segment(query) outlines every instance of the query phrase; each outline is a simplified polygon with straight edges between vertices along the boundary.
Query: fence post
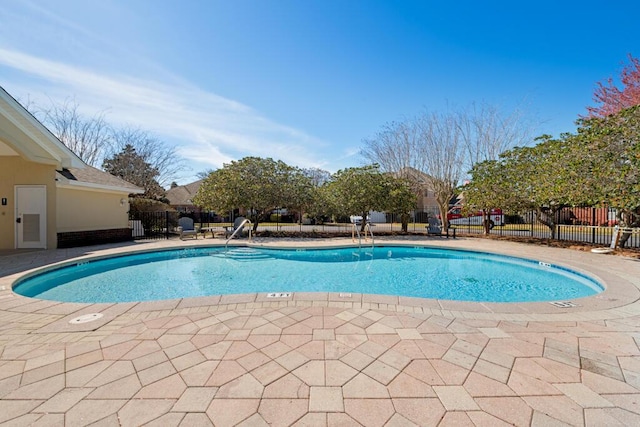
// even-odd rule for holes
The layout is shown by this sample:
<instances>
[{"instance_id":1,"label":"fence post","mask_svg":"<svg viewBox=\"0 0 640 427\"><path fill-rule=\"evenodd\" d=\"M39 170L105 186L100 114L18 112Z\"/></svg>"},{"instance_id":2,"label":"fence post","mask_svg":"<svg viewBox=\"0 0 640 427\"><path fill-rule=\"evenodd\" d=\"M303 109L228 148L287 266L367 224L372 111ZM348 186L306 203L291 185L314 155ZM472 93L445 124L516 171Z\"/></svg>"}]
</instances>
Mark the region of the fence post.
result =
<instances>
[{"instance_id":1,"label":"fence post","mask_svg":"<svg viewBox=\"0 0 640 427\"><path fill-rule=\"evenodd\" d=\"M534 211L532 211L534 210L530 211L531 225L531 237L533 237L534 233L534 224L535 220Z\"/></svg>"},{"instance_id":2,"label":"fence post","mask_svg":"<svg viewBox=\"0 0 640 427\"><path fill-rule=\"evenodd\" d=\"M594 244L596 243L596 208L594 207L592 207L592 216L591 220L592 230L592 239L591 243Z\"/></svg>"},{"instance_id":3,"label":"fence post","mask_svg":"<svg viewBox=\"0 0 640 427\"><path fill-rule=\"evenodd\" d=\"M169 237L169 211L165 211L165 237L168 241Z\"/></svg>"}]
</instances>

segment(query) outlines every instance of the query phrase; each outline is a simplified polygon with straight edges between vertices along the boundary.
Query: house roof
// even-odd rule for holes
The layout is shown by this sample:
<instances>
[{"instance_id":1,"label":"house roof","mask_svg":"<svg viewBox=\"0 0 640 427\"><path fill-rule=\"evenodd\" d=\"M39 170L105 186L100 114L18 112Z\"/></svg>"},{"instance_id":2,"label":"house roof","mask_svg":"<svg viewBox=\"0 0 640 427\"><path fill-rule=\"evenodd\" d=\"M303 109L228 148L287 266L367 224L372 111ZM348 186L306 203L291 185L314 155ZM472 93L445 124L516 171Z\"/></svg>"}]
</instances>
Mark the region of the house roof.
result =
<instances>
[{"instance_id":1,"label":"house roof","mask_svg":"<svg viewBox=\"0 0 640 427\"><path fill-rule=\"evenodd\" d=\"M431 176L427 174L412 167L404 167L398 172L396 172L396 176L409 178L410 179L424 185L430 183Z\"/></svg>"},{"instance_id":2,"label":"house roof","mask_svg":"<svg viewBox=\"0 0 640 427\"><path fill-rule=\"evenodd\" d=\"M29 112L0 86L0 142L4 147L4 152L14 152L32 162L55 165L57 168L82 167L84 163Z\"/></svg>"},{"instance_id":3,"label":"house roof","mask_svg":"<svg viewBox=\"0 0 640 427\"><path fill-rule=\"evenodd\" d=\"M67 168L62 170L56 171L56 178L58 182L58 186L63 187L67 186L72 187L92 188L96 190L101 190L132 193L139 194L144 193L144 189L134 185L120 178L85 164L85 168Z\"/></svg>"},{"instance_id":4,"label":"house roof","mask_svg":"<svg viewBox=\"0 0 640 427\"><path fill-rule=\"evenodd\" d=\"M58 186L66 186L104 191L112 191L126 193L144 193L143 189L105 172L99 170L84 163L74 152L67 147L13 97L0 86L0 156L20 156L31 162L43 164L54 165L57 171L56 178Z\"/></svg>"},{"instance_id":5,"label":"house roof","mask_svg":"<svg viewBox=\"0 0 640 427\"><path fill-rule=\"evenodd\" d=\"M197 181L181 186L174 187L170 189L166 192L166 197L169 201L169 204L174 206L181 205L193 205L192 198L197 192L201 185L204 180L197 180Z\"/></svg>"}]
</instances>

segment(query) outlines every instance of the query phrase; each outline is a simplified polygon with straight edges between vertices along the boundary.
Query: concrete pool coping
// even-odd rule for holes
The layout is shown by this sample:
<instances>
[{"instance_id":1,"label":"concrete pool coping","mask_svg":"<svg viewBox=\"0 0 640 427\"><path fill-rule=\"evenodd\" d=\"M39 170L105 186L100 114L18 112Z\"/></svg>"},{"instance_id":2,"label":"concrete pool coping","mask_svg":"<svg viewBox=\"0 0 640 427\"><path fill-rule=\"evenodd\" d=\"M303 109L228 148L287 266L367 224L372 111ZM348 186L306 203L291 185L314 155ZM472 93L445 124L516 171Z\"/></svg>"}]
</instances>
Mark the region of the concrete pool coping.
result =
<instances>
[{"instance_id":1,"label":"concrete pool coping","mask_svg":"<svg viewBox=\"0 0 640 427\"><path fill-rule=\"evenodd\" d=\"M270 300L260 293L119 304L76 304L30 299L9 290L14 280L36 269L78 259L124 253L133 250L156 250L224 243L215 240L167 241L28 252L0 256L0 423L44 425L87 425L97 421L105 425L190 425L194 424L249 425L546 425L560 422L571 425L625 425L640 424L640 303L640 261L630 258L484 239L431 239L419 238L376 238L376 243L419 245L497 253L542 261L597 277L607 286L600 295L573 300L575 307L557 307L547 303L472 303L357 294L347 300L333 293L294 293L291 299ZM352 244L351 239L259 239L252 246L337 246ZM88 323L70 324L69 320L94 313L104 317Z\"/></svg>"},{"instance_id":2,"label":"concrete pool coping","mask_svg":"<svg viewBox=\"0 0 640 427\"><path fill-rule=\"evenodd\" d=\"M406 312L428 312L434 314L448 314L479 319L490 318L504 320L580 320L584 318L582 313L589 312L590 318L613 319L626 316L630 313L640 313L640 260L618 256L516 243L480 239L432 240L421 238L378 238L375 245L402 245L465 250L519 257L567 268L595 279L605 286L604 291L596 295L562 302L569 302L573 306L562 307L545 302L500 303L459 301L383 295L353 293L349 298L337 292L292 292L290 297L277 299L278 303L301 303L305 301L316 304L341 305L345 307L374 308ZM12 298L16 307L20 306L22 310L37 302L41 306L59 306L67 303L26 298L14 293L1 293L11 289L12 284L22 278L41 271L73 263L131 253L209 246L214 247L224 246L224 242L213 239L184 241L171 240L121 246L91 247L89 252L79 248L62 250L66 255L58 254L51 256L50 251L30 252L25 254L33 264L40 263L44 265L26 269L0 278L0 299ZM222 295L129 303L135 311L152 311L160 309L174 309L207 305L270 304L274 302L263 293ZM292 239L262 238L252 242L234 241L229 246L286 248L293 249L306 247L317 248L334 248L353 247L355 243L348 238L316 239ZM101 307L115 303L93 304L82 304L72 303L68 311L77 311L79 305ZM0 257L1 272L9 269L1 264L4 257ZM274 291L288 291L285 289L274 289ZM57 311L66 311L61 306Z\"/></svg>"}]
</instances>

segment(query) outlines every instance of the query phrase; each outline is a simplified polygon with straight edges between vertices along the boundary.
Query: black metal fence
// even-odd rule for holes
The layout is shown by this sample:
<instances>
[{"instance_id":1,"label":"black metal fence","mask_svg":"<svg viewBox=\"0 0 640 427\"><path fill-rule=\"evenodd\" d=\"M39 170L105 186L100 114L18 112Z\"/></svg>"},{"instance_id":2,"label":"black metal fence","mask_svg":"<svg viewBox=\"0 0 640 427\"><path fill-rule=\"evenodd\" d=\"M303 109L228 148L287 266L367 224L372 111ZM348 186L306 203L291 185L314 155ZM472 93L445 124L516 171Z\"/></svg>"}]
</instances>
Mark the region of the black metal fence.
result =
<instances>
[{"instance_id":1,"label":"black metal fence","mask_svg":"<svg viewBox=\"0 0 640 427\"><path fill-rule=\"evenodd\" d=\"M156 240L167 239L177 233L177 229L179 216L178 212L163 211L157 212L142 212L130 213L129 218L129 224L132 231L132 235L135 240Z\"/></svg>"},{"instance_id":2,"label":"black metal fence","mask_svg":"<svg viewBox=\"0 0 640 427\"><path fill-rule=\"evenodd\" d=\"M222 226L226 224L221 221L227 218L222 218L214 213L204 212L193 212L185 213L174 211L154 211L150 212L135 212L129 214L129 225L132 230L132 235L135 240L157 240L168 239L179 234L177 229L179 218L186 216L192 218L195 224L201 227L211 227L217 225Z\"/></svg>"},{"instance_id":3,"label":"black metal fence","mask_svg":"<svg viewBox=\"0 0 640 427\"><path fill-rule=\"evenodd\" d=\"M600 226L572 225L562 224L556 225L556 232L554 238L551 229L545 225L538 223L532 222L523 224L506 224L503 226L496 226L491 230L491 234L502 236L508 236L529 237L541 239L552 239L585 243L609 246L611 242L616 228L613 226ZM619 233L621 237L629 236L623 245L627 247L640 248L640 232L637 228L635 232L627 233L623 230ZM467 225L455 225L459 233L476 234L482 234L484 231L481 226Z\"/></svg>"},{"instance_id":4,"label":"black metal fence","mask_svg":"<svg viewBox=\"0 0 640 427\"><path fill-rule=\"evenodd\" d=\"M535 212L528 212L520 214L504 215L504 225L496 226L489 232L494 235L562 240L609 246L612 240L616 222L615 210L604 208L582 207L567 207L556 213L554 234L550 228L539 221ZM130 215L130 224L134 239L154 240L170 238L177 235L178 218L182 216L189 216L202 228L223 228L232 224L231 218L222 218L214 214L205 212L182 213L174 212L142 212ZM322 222L306 221L302 224L291 222L260 222L257 231L288 232L350 233L353 226L347 222ZM399 215L375 213L370 216L374 234L388 232L400 232L402 228ZM414 211L409 222L407 232L426 235L429 217L436 215L433 211ZM472 234L483 234L484 230L477 217L469 217L462 219L458 219L452 227L456 229L457 235ZM640 248L640 230L636 228L634 232L626 234L621 233L624 247Z\"/></svg>"},{"instance_id":5,"label":"black metal fence","mask_svg":"<svg viewBox=\"0 0 640 427\"><path fill-rule=\"evenodd\" d=\"M555 232L548 226L539 221L536 212L532 211L521 214L504 215L504 225L494 227L489 233L502 236L528 237L542 239L553 239L565 241L579 242L606 246L610 245L617 227L616 209L592 207L564 207L554 214ZM476 217L469 217L462 219L458 219L453 227L457 229L457 234L483 234L484 230ZM631 248L640 248L640 229L635 228L631 230L623 229L619 231L620 246Z\"/></svg>"}]
</instances>

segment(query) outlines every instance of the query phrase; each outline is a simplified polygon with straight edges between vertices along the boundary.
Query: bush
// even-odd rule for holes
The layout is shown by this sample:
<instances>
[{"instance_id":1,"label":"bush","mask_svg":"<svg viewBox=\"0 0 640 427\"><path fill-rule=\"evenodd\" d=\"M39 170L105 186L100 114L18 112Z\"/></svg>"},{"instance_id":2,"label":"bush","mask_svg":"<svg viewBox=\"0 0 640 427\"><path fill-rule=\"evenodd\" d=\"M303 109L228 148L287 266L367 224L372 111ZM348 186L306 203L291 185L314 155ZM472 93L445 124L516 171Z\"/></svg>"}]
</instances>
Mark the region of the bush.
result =
<instances>
[{"instance_id":1,"label":"bush","mask_svg":"<svg viewBox=\"0 0 640 427\"><path fill-rule=\"evenodd\" d=\"M167 204L157 200L137 197L129 197L130 209L129 213L134 215L140 212L163 212L167 211L174 212L175 210L174 208Z\"/></svg>"},{"instance_id":2,"label":"bush","mask_svg":"<svg viewBox=\"0 0 640 427\"><path fill-rule=\"evenodd\" d=\"M271 222L277 222L282 223L286 222L289 223L293 222L293 215L272 213L269 218L270 223Z\"/></svg>"},{"instance_id":3,"label":"bush","mask_svg":"<svg viewBox=\"0 0 640 427\"><path fill-rule=\"evenodd\" d=\"M504 216L504 220L505 224L524 224L525 222L523 218L519 215L509 215L505 214Z\"/></svg>"}]
</instances>

